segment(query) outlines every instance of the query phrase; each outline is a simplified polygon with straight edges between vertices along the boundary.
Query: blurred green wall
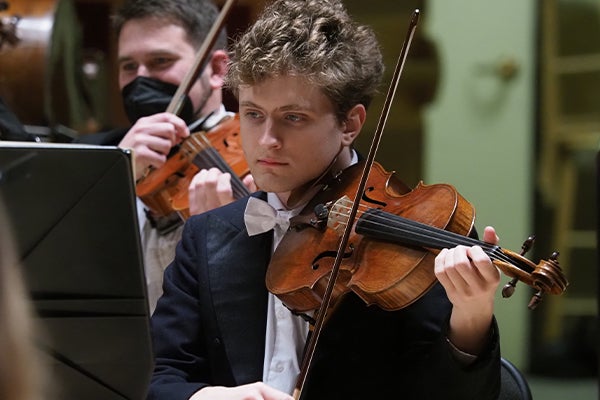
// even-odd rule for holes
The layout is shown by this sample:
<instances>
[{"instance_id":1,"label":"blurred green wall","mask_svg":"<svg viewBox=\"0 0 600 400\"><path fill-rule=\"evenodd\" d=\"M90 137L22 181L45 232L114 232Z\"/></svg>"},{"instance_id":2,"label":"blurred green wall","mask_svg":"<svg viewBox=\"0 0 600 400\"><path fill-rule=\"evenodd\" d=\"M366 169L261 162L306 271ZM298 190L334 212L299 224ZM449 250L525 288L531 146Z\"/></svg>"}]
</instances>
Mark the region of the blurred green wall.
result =
<instances>
[{"instance_id":1,"label":"blurred green wall","mask_svg":"<svg viewBox=\"0 0 600 400\"><path fill-rule=\"evenodd\" d=\"M494 225L500 237L502 247L519 252L523 241L533 232L533 150L535 134L535 78L536 2L516 0L499 1L485 0L428 0L426 27L427 34L438 48L441 72L437 98L426 111L424 133L424 176L426 182L448 182L453 184L461 194L474 204L477 212L476 227L481 232L486 225ZM515 295L508 300L498 296L496 313L500 327L502 354L521 368L526 367L529 320L527 304L532 293L529 287L519 284ZM500 76L497 68L509 66L513 60L518 69L515 77L504 79ZM508 279L503 275L503 285Z\"/></svg>"}]
</instances>

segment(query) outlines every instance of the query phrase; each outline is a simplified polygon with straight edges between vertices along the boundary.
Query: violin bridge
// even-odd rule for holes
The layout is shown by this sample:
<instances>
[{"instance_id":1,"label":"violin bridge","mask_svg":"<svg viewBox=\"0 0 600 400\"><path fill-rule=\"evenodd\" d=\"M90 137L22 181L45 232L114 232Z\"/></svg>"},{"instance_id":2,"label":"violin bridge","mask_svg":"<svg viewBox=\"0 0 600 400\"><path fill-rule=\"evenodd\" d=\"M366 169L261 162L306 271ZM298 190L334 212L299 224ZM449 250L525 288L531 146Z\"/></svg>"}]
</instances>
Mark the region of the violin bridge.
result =
<instances>
[{"instance_id":1,"label":"violin bridge","mask_svg":"<svg viewBox=\"0 0 600 400\"><path fill-rule=\"evenodd\" d=\"M352 200L348 196L344 196L338 200L330 206L329 213L327 221L327 226L332 229L340 236L342 236L346 227L352 205Z\"/></svg>"}]
</instances>

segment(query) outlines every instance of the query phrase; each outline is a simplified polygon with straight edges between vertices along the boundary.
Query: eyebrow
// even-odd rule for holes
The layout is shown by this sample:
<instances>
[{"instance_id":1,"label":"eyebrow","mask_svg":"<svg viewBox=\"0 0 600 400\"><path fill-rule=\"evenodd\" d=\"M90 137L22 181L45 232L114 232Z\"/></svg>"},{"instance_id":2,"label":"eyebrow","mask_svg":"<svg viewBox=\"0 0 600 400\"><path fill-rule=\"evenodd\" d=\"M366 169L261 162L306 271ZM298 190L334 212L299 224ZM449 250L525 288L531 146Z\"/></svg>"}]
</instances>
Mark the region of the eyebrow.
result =
<instances>
[{"instance_id":1,"label":"eyebrow","mask_svg":"<svg viewBox=\"0 0 600 400\"><path fill-rule=\"evenodd\" d=\"M250 101L243 101L239 103L240 106L244 106L253 107L259 108L259 106L254 103Z\"/></svg>"},{"instance_id":2,"label":"eyebrow","mask_svg":"<svg viewBox=\"0 0 600 400\"><path fill-rule=\"evenodd\" d=\"M277 108L278 111L312 111L312 108L300 105L301 104L291 104L283 106ZM238 105L241 107L249 107L263 109L262 107L255 103L251 101L243 101Z\"/></svg>"},{"instance_id":3,"label":"eyebrow","mask_svg":"<svg viewBox=\"0 0 600 400\"><path fill-rule=\"evenodd\" d=\"M144 58L148 58L158 57L162 57L166 56L171 57L177 56L176 54L172 52L167 49L163 50L159 50L151 51L150 53L144 54ZM135 58L129 55L125 55L125 56L118 57L117 62L119 64L123 62L135 60Z\"/></svg>"},{"instance_id":4,"label":"eyebrow","mask_svg":"<svg viewBox=\"0 0 600 400\"><path fill-rule=\"evenodd\" d=\"M120 63L127 62L133 60L133 58L129 56L121 56L123 57L118 57L117 62L117 64L122 64Z\"/></svg>"}]
</instances>

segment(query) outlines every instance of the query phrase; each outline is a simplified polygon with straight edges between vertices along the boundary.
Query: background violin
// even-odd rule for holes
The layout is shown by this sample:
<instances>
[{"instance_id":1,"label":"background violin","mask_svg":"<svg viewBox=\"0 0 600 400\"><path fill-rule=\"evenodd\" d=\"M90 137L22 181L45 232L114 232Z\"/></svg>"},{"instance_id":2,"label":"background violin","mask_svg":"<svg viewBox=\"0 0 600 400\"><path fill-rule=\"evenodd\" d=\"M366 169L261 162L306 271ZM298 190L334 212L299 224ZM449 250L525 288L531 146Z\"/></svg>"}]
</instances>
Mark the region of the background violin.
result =
<instances>
[{"instance_id":1,"label":"background violin","mask_svg":"<svg viewBox=\"0 0 600 400\"><path fill-rule=\"evenodd\" d=\"M180 145L176 153L171 156L161 168L152 170L136 183L136 194L157 216L164 216L176 211L184 219L189 218L189 204L188 187L194 175L202 169L217 167L222 171L231 173L231 181L234 198L239 198L249 193L241 179L249 173L249 168L244 156L241 146L239 130L239 115L227 117L212 129L207 132L201 131L193 133Z\"/></svg>"}]
</instances>

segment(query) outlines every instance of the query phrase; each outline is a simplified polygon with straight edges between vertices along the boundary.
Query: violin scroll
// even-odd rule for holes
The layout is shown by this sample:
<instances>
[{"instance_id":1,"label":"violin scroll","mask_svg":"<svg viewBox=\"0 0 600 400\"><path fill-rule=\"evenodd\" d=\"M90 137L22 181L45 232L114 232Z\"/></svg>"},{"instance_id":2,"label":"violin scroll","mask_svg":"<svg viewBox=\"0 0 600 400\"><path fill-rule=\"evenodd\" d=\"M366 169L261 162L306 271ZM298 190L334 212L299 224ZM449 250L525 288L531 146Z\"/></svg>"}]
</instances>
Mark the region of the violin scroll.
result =
<instances>
[{"instance_id":1,"label":"violin scroll","mask_svg":"<svg viewBox=\"0 0 600 400\"><path fill-rule=\"evenodd\" d=\"M535 309L541 300L542 294L548 292L557 295L563 293L568 285L568 282L564 276L558 262L557 258L559 254L558 252L554 252L548 260L541 260L536 269L532 274L534 277L534 287L538 289L532 298L528 306L531 309Z\"/></svg>"},{"instance_id":2,"label":"violin scroll","mask_svg":"<svg viewBox=\"0 0 600 400\"><path fill-rule=\"evenodd\" d=\"M548 293L556 295L562 294L566 289L568 285L568 281L564 275L558 261L559 252L553 252L548 260L541 260L537 265L522 256L528 250L533 240L531 236L523 247L524 251L520 254L515 253L505 249L500 251L512 261L507 263L505 259L493 259L494 264L505 274L513 278L510 282L505 285L502 290L502 296L505 298L511 297L515 290L516 283L520 281L537 290L528 304L528 309L534 310L541 301L543 294Z\"/></svg>"}]
</instances>

